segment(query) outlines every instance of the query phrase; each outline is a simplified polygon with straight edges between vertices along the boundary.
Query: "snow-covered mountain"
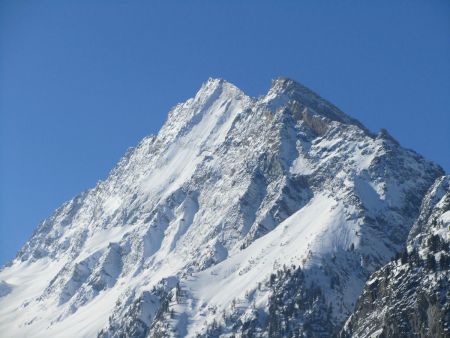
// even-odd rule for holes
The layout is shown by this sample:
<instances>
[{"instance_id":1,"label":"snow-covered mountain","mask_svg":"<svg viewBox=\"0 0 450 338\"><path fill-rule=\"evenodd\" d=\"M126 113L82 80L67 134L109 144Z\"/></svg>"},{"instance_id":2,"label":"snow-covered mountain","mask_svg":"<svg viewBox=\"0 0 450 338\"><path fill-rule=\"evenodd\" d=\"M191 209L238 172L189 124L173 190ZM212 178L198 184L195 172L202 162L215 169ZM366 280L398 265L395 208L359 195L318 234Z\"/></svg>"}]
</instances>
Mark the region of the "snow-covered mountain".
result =
<instances>
[{"instance_id":1,"label":"snow-covered mountain","mask_svg":"<svg viewBox=\"0 0 450 338\"><path fill-rule=\"evenodd\" d=\"M249 97L231 83L216 79L209 79L194 97L174 107L157 136L149 136L124 156L106 179L63 205L41 223L14 261L0 271L0 331L4 337L115 337L278 336L299 335L328 337L338 332L352 311L368 277L400 252L417 217L422 199L435 180L444 173L442 169L414 152L403 148L383 129L376 135L307 88L289 79L279 78L273 82L267 94L258 98Z\"/></svg>"},{"instance_id":2,"label":"snow-covered mountain","mask_svg":"<svg viewBox=\"0 0 450 338\"><path fill-rule=\"evenodd\" d=\"M450 253L449 249L450 231L450 176L443 176L437 180L424 199L419 217L410 233L407 247L391 262L371 276L357 304L355 312L349 319L342 333L343 337L450 337Z\"/></svg>"}]
</instances>

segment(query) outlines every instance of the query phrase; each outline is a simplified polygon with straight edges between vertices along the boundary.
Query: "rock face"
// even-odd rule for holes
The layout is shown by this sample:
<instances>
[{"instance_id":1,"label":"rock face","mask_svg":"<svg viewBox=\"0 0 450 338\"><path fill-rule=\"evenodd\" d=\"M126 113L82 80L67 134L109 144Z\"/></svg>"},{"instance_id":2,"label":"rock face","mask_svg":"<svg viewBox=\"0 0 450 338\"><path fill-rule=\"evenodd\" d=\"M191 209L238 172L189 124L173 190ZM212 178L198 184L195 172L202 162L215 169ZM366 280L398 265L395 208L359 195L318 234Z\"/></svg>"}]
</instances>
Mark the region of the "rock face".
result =
<instances>
[{"instance_id":1,"label":"rock face","mask_svg":"<svg viewBox=\"0 0 450 338\"><path fill-rule=\"evenodd\" d=\"M158 135L146 137L138 146L127 153L104 181L65 204L41 224L13 261L0 272L0 278L10 291L0 299L0 332L9 337L34 336L100 337L291 336L326 337L337 333L351 312L367 278L401 251L419 211L420 204L426 192L443 170L414 152L402 148L385 130L376 135L307 88L289 79L281 78L274 81L267 95L253 99L225 80L209 79L193 98L174 107Z\"/></svg>"},{"instance_id":2,"label":"rock face","mask_svg":"<svg viewBox=\"0 0 450 338\"><path fill-rule=\"evenodd\" d=\"M348 337L450 337L450 254L449 247L450 225L450 176L445 176L438 179L426 196L422 204L420 215L410 233L407 247L398 257L371 276L357 304L355 312L346 324L341 336Z\"/></svg>"}]
</instances>

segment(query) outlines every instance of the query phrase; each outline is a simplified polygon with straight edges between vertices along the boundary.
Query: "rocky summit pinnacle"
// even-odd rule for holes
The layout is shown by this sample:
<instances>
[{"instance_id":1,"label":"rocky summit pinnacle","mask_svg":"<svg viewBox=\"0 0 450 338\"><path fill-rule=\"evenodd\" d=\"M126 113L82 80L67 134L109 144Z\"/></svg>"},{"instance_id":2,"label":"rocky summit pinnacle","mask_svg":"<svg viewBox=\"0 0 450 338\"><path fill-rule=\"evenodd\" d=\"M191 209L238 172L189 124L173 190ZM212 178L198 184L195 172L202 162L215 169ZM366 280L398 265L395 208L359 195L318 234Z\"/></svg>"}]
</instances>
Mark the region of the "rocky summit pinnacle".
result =
<instances>
[{"instance_id":1,"label":"rocky summit pinnacle","mask_svg":"<svg viewBox=\"0 0 450 338\"><path fill-rule=\"evenodd\" d=\"M40 224L14 260L0 271L0 332L7 337L177 337L286 337L290 336L329 337L339 333L351 314L368 278L403 250L412 227L419 215L421 202L434 181L444 173L441 168L383 134L376 137L358 122L310 90L290 79L280 78L274 81L267 94L258 98L249 97L237 87L221 79L208 79L194 97L174 107L157 135L146 137L123 157L105 180L64 204Z\"/></svg>"},{"instance_id":2,"label":"rocky summit pinnacle","mask_svg":"<svg viewBox=\"0 0 450 338\"><path fill-rule=\"evenodd\" d=\"M344 113L334 105L321 97L310 89L291 79L285 77L281 77L272 81L272 85L267 96L280 96L299 104L298 109L302 110L304 115L313 115L318 116L321 118L348 124L352 124L357 125L360 129L365 130L368 134L372 135L360 122Z\"/></svg>"}]
</instances>

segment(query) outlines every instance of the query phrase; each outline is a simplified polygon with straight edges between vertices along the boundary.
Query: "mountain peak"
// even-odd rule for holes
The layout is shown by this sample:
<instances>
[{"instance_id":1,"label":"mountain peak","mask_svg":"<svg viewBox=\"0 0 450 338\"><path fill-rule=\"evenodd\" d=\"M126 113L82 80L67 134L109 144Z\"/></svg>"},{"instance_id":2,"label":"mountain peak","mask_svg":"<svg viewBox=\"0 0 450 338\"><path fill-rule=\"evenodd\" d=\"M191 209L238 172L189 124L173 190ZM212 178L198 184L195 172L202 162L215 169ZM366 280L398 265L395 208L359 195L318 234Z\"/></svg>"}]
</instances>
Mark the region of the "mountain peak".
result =
<instances>
[{"instance_id":1,"label":"mountain peak","mask_svg":"<svg viewBox=\"0 0 450 338\"><path fill-rule=\"evenodd\" d=\"M310 90L301 84L290 78L281 76L272 80L271 89L272 90L280 92L299 91L303 90L306 91L311 92Z\"/></svg>"},{"instance_id":2,"label":"mountain peak","mask_svg":"<svg viewBox=\"0 0 450 338\"><path fill-rule=\"evenodd\" d=\"M221 78L215 78L209 77L203 84L203 86L210 86L217 87L222 85L226 83L228 83L225 79Z\"/></svg>"},{"instance_id":3,"label":"mountain peak","mask_svg":"<svg viewBox=\"0 0 450 338\"><path fill-rule=\"evenodd\" d=\"M394 143L387 149L383 143L351 125L338 124L333 121L356 122L307 88L288 78L277 78L266 96L253 99L225 80L210 78L194 97L176 106L158 135L147 138L125 156L105 181L63 205L41 224L13 262L0 271L0 330L2 336L21 337L77 336L111 338L120 336L209 337L219 332L255 336L280 335L272 329L289 324L289 331L304 336L331 336L350 312L369 273L387 262L402 247L418 213L420 200L441 171L431 163ZM284 307L293 298L298 306L294 312Z\"/></svg>"},{"instance_id":4,"label":"mountain peak","mask_svg":"<svg viewBox=\"0 0 450 338\"><path fill-rule=\"evenodd\" d=\"M265 100L268 102L279 102L280 100L285 101L297 101L302 106L308 109L311 114L320 116L335 121L347 124L352 124L357 126L373 136L371 132L366 128L357 120L349 116L343 112L337 107L307 87L292 79L287 77L279 77L271 81L273 82L267 94Z\"/></svg>"},{"instance_id":5,"label":"mountain peak","mask_svg":"<svg viewBox=\"0 0 450 338\"><path fill-rule=\"evenodd\" d=\"M276 109L290 101L296 101L302 108L308 108L310 114L317 115L336 121L347 124L352 124L356 125L370 134L371 134L360 122L344 113L334 105L320 96L312 90L298 82L288 77L281 76L272 80L271 87L265 96L261 100ZM235 96L242 95L248 97L240 88L222 78L209 78L202 86L196 96L196 98L215 97L225 91L230 96Z\"/></svg>"},{"instance_id":6,"label":"mountain peak","mask_svg":"<svg viewBox=\"0 0 450 338\"><path fill-rule=\"evenodd\" d=\"M204 82L196 94L194 98L195 101L203 101L207 100L208 102L212 100L217 99L220 95L225 94L230 97L237 96L245 95L242 90L233 84L221 78L213 78L209 77L208 80Z\"/></svg>"}]
</instances>

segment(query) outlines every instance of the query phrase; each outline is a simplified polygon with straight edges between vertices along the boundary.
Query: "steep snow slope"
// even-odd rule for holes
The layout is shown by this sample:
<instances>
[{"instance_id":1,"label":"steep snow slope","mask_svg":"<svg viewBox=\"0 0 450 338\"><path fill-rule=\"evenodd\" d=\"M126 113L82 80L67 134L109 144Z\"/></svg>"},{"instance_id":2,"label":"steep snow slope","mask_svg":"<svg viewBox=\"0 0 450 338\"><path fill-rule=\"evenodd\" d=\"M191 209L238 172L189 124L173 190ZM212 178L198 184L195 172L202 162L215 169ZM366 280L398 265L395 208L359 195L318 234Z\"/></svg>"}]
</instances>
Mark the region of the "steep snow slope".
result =
<instances>
[{"instance_id":1,"label":"steep snow slope","mask_svg":"<svg viewBox=\"0 0 450 338\"><path fill-rule=\"evenodd\" d=\"M262 284L269 280L271 273L283 267L306 262L311 248L311 239L321 237L326 230L339 228L343 221L343 210L341 205L329 197L316 195L307 205L287 219L273 231L252 243L249 247L215 266L193 275L181 284L181 288L184 292L184 298L194 300L184 305L176 305L175 310L182 318L186 315L194 321L186 327L178 327L178 330L188 332L188 336L194 336L214 320L219 321L221 317L211 315L211 308L220 315L227 311L232 303L238 301L247 311L251 309L252 302L254 307L266 308L268 292L262 288ZM319 256L324 253L320 249L328 250L322 246L314 253ZM307 261L312 265L313 261Z\"/></svg>"},{"instance_id":2,"label":"steep snow slope","mask_svg":"<svg viewBox=\"0 0 450 338\"><path fill-rule=\"evenodd\" d=\"M251 98L225 80L208 79L194 98L174 107L158 135L148 137L126 154L106 180L66 203L40 225L12 263L0 272L0 278L9 290L0 300L0 332L13 337L30 336L117 337L124 333L132 336L205 335L246 332L285 335L294 330L312 335L330 335L350 313L368 275L390 260L402 247L417 215L422 196L443 170L411 151L403 149L385 130L374 136L358 122L312 92L291 80L281 78L274 81L268 93L261 98ZM284 302L276 301L275 297L289 287L302 301L289 310L296 315L296 327L285 326ZM314 316L322 307L327 308L328 317Z\"/></svg>"},{"instance_id":3,"label":"steep snow slope","mask_svg":"<svg viewBox=\"0 0 450 338\"><path fill-rule=\"evenodd\" d=\"M349 337L450 337L450 252L449 248L450 230L450 176L445 176L438 179L427 194L422 204L420 215L409 236L408 248L395 259L371 276L357 304L355 313L351 316L342 332L342 336Z\"/></svg>"}]
</instances>

